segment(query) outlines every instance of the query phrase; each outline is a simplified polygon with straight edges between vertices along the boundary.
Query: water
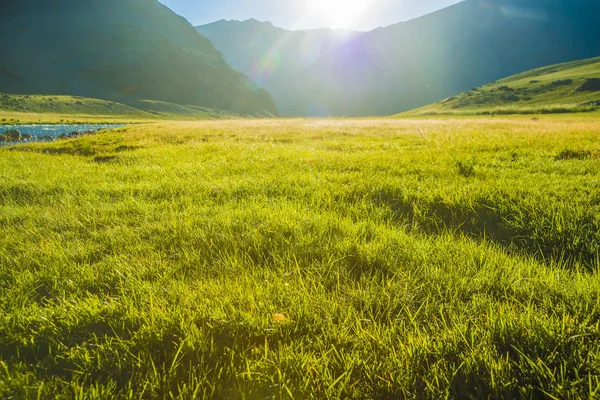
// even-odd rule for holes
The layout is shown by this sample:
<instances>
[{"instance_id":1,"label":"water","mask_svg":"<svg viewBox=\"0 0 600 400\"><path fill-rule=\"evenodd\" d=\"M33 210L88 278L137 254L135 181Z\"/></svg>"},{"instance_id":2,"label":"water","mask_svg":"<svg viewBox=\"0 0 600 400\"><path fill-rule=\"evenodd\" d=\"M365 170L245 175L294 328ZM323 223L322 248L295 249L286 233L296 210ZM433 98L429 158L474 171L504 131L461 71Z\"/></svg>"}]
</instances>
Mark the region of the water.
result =
<instances>
[{"instance_id":1,"label":"water","mask_svg":"<svg viewBox=\"0 0 600 400\"><path fill-rule=\"evenodd\" d=\"M61 125L0 125L0 134L6 131L14 129L18 130L23 135L31 135L32 139L19 142L0 142L0 146L3 145L18 143L24 143L47 140L49 139L41 139L48 136L54 139L63 134L69 135L73 132L77 132L84 133L90 131L97 131L101 129L113 129L122 127L127 125L119 124L65 124Z\"/></svg>"}]
</instances>

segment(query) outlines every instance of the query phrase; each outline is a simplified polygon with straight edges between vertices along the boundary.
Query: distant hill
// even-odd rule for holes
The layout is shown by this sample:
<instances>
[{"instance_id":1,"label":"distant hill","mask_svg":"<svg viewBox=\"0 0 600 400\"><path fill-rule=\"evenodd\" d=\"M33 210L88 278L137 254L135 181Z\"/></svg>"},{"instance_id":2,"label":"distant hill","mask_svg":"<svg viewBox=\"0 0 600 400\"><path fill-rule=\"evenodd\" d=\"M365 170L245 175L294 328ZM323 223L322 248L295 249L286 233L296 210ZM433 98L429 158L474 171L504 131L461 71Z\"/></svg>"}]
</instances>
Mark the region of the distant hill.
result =
<instances>
[{"instance_id":1,"label":"distant hill","mask_svg":"<svg viewBox=\"0 0 600 400\"><path fill-rule=\"evenodd\" d=\"M112 101L77 96L59 95L20 95L0 93L0 132L2 124L11 123L10 119L22 119L31 121L38 117L46 120L73 119L92 117L96 119L132 119L136 120L175 119L181 120L190 119L198 120L205 119L239 118L245 116L228 111L211 109L198 106L186 105L150 100L131 101L126 104Z\"/></svg>"},{"instance_id":2,"label":"distant hill","mask_svg":"<svg viewBox=\"0 0 600 400\"><path fill-rule=\"evenodd\" d=\"M222 20L209 24L196 27L197 31L208 38L224 55L227 62L235 68L249 76L258 84L266 89L272 94L282 113L291 115L298 114L295 109L289 109L286 105L293 101L294 94L287 89L288 82L315 64L322 58L344 44L358 37L362 32L346 30L321 29L292 31L276 27L269 22L261 22L254 19L243 21L232 21Z\"/></svg>"},{"instance_id":3,"label":"distant hill","mask_svg":"<svg viewBox=\"0 0 600 400\"><path fill-rule=\"evenodd\" d=\"M246 77L229 67L219 52L186 21L155 0L22 0L0 2L0 46L4 55L0 58L0 92L23 94L77 95L127 103L142 100L152 100L224 110L246 114L277 114L277 110L269 94L255 85Z\"/></svg>"},{"instance_id":4,"label":"distant hill","mask_svg":"<svg viewBox=\"0 0 600 400\"><path fill-rule=\"evenodd\" d=\"M400 23L359 35L322 54L316 62L298 72L291 72L288 77L269 84L281 111L287 115L308 115L314 110L331 115L388 115L422 106L504 77L542 66L600 56L600 2L595 0L468 0L411 21ZM229 60L246 44L240 41L224 46L213 35L207 35ZM241 71L251 74L247 67L242 67Z\"/></svg>"},{"instance_id":5,"label":"distant hill","mask_svg":"<svg viewBox=\"0 0 600 400\"><path fill-rule=\"evenodd\" d=\"M587 111L592 111L600 109L600 58L584 60L549 66L532 70L497 81L445 99L433 104L405 113L411 115L455 114L459 115L472 114L519 114L542 113L561 113Z\"/></svg>"}]
</instances>

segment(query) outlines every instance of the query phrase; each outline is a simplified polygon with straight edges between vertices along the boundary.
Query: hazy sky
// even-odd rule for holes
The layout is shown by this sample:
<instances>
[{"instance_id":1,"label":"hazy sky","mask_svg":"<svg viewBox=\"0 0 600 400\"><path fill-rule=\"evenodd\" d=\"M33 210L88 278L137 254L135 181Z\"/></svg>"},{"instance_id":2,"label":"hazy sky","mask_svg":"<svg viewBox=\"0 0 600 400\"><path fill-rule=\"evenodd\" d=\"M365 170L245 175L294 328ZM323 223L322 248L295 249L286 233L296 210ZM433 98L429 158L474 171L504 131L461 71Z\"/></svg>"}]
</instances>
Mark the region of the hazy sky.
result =
<instances>
[{"instance_id":1,"label":"hazy sky","mask_svg":"<svg viewBox=\"0 0 600 400\"><path fill-rule=\"evenodd\" d=\"M262 21L269 21L280 27L291 29L305 29L329 26L339 28L350 28L360 30L369 30L414 18L461 1L462 0L159 0L177 13L185 17L194 25L199 25L223 19L245 20L250 18L254 18Z\"/></svg>"}]
</instances>

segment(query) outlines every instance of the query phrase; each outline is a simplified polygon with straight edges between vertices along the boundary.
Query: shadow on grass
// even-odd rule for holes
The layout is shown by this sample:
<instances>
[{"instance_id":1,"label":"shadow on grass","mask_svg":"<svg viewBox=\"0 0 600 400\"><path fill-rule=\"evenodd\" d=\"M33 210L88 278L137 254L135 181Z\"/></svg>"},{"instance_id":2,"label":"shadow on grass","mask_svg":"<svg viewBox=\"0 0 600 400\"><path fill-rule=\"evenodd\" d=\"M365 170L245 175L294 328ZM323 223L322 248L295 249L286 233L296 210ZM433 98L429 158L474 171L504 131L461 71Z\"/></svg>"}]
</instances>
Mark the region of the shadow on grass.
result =
<instances>
[{"instance_id":1,"label":"shadow on grass","mask_svg":"<svg viewBox=\"0 0 600 400\"><path fill-rule=\"evenodd\" d=\"M405 220L411 228L429 234L440 234L446 232L460 233L478 240L492 241L509 251L532 256L544 262L551 261L574 268L578 263L590 270L596 267L599 260L600 248L600 222L591 212L579 213L570 209L543 209L543 205L534 209L523 204L516 200L507 199L479 198L471 204L451 204L439 199L428 200L417 198L399 197L383 191L374 200L378 205L390 207L397 219Z\"/></svg>"},{"instance_id":2,"label":"shadow on grass","mask_svg":"<svg viewBox=\"0 0 600 400\"><path fill-rule=\"evenodd\" d=\"M123 144L123 137L114 134L112 135L100 135L85 137L74 139L61 140L51 143L33 143L25 145L14 146L10 148L11 151L26 152L30 152L53 155L95 156L108 153L134 151L144 147L138 146L129 146Z\"/></svg>"},{"instance_id":3,"label":"shadow on grass","mask_svg":"<svg viewBox=\"0 0 600 400\"><path fill-rule=\"evenodd\" d=\"M10 365L19 364L35 367L36 380L45 381L57 378L68 383L84 373L92 383L109 386L113 383L116 394L132 387L137 392L145 392L149 381L152 387L147 398L168 398L184 393L181 382L194 383L201 387L210 388L212 383L220 381L220 389L229 399L235 392L234 385L244 368L243 357L234 353L253 348L263 349L268 340L272 349L282 348L294 340L292 333L298 334L292 325L267 331L255 326L240 324L235 321L227 322L205 317L194 318L188 323L196 327L191 334L177 318L166 318L150 321L142 316L134 315L125 307L105 307L92 313L84 313L77 318L48 318L36 316L15 320L11 329L0 330L0 358ZM262 393L255 398L265 398L274 391L267 381L264 385L253 383L253 391ZM203 378L198 380L190 379L190 374ZM59 388L47 388L55 392Z\"/></svg>"},{"instance_id":4,"label":"shadow on grass","mask_svg":"<svg viewBox=\"0 0 600 400\"><path fill-rule=\"evenodd\" d=\"M93 161L94 163L103 164L107 164L114 163L118 161L118 158L115 156L110 155L108 156L98 156L94 157Z\"/></svg>"},{"instance_id":5,"label":"shadow on grass","mask_svg":"<svg viewBox=\"0 0 600 400\"><path fill-rule=\"evenodd\" d=\"M4 204L8 204L12 203L26 205L36 204L41 205L50 203L54 201L54 199L63 197L66 193L66 189L54 187L45 189L43 189L37 186L20 183L18 183L5 187L0 186L0 201Z\"/></svg>"},{"instance_id":6,"label":"shadow on grass","mask_svg":"<svg viewBox=\"0 0 600 400\"><path fill-rule=\"evenodd\" d=\"M600 155L594 152L587 150L579 150L565 149L558 154L555 158L555 161L570 160L584 160L594 158L600 158Z\"/></svg>"},{"instance_id":7,"label":"shadow on grass","mask_svg":"<svg viewBox=\"0 0 600 400\"><path fill-rule=\"evenodd\" d=\"M11 151L39 153L49 155L64 155L87 156L92 156L98 154L98 149L88 141L73 140L59 143L47 144L40 144L36 143L31 145L23 146L16 146L11 148Z\"/></svg>"}]
</instances>

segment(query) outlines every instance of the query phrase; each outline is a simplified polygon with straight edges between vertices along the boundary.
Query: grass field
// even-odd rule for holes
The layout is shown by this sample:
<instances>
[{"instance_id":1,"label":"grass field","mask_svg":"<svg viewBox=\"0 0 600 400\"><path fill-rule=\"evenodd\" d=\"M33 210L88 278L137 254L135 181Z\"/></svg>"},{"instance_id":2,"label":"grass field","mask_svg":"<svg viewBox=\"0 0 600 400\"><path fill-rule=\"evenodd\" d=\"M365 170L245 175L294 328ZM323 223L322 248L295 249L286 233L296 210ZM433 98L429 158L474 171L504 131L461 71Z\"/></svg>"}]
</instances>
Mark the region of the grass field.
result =
<instances>
[{"instance_id":1,"label":"grass field","mask_svg":"<svg viewBox=\"0 0 600 400\"><path fill-rule=\"evenodd\" d=\"M597 114L531 117L334 120L253 120L158 123L132 126L109 133L49 144L29 144L0 150L0 398L128 399L149 398L297 399L500 398L597 398L600 394L600 177L600 121Z\"/></svg>"},{"instance_id":2,"label":"grass field","mask_svg":"<svg viewBox=\"0 0 600 400\"><path fill-rule=\"evenodd\" d=\"M451 97L430 105L405 113L405 115L478 115L551 114L592 112L600 110L600 86L589 87L596 90L582 90L584 85L590 80L600 80L600 57L544 67L524 72Z\"/></svg>"}]
</instances>

